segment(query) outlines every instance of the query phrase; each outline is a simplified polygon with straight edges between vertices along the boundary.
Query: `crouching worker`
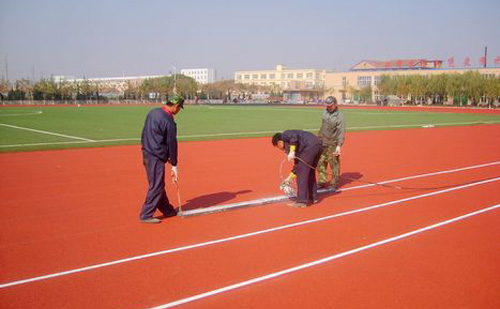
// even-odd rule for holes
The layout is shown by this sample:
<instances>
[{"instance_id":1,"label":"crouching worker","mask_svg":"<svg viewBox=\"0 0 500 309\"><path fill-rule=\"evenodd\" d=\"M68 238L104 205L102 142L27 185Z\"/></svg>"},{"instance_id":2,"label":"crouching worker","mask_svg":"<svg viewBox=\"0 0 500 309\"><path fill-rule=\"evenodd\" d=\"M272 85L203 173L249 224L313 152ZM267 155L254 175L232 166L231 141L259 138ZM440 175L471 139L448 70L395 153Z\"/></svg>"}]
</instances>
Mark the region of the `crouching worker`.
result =
<instances>
[{"instance_id":1,"label":"crouching worker","mask_svg":"<svg viewBox=\"0 0 500 309\"><path fill-rule=\"evenodd\" d=\"M320 139L312 133L300 130L287 130L282 133L276 133L272 139L272 144L287 154L288 161L294 160L294 166L291 173L283 184L290 184L295 177L297 178L297 198L295 202L288 204L288 206L295 207L306 207L318 201L317 199L316 169L322 150L322 144Z\"/></svg>"},{"instance_id":2,"label":"crouching worker","mask_svg":"<svg viewBox=\"0 0 500 309\"><path fill-rule=\"evenodd\" d=\"M180 95L175 95L167 101L166 105L161 108L152 109L147 116L144 125L141 138L143 161L146 171L149 186L146 198L140 213L140 221L143 223L161 223L160 219L154 217L154 214L157 209L166 217L176 216L177 211L170 203L165 190L165 164L169 161L172 167L171 174L173 182L178 182L178 172L177 168L178 158L177 128L173 117L183 108L184 99Z\"/></svg>"}]
</instances>

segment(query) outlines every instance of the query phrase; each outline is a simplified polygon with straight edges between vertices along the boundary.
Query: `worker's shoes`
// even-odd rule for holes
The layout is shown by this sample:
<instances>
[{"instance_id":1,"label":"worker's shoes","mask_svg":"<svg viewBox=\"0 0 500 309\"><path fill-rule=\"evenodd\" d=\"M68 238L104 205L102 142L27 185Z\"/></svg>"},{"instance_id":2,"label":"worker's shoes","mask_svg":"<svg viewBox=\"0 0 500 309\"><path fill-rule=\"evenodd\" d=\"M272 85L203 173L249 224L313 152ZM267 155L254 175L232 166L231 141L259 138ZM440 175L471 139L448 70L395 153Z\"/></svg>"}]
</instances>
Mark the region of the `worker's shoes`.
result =
<instances>
[{"instance_id":1,"label":"worker's shoes","mask_svg":"<svg viewBox=\"0 0 500 309\"><path fill-rule=\"evenodd\" d=\"M161 220L157 218L148 218L146 219L140 219L140 222L143 223L153 224L157 224L161 223Z\"/></svg>"},{"instance_id":2,"label":"worker's shoes","mask_svg":"<svg viewBox=\"0 0 500 309\"><path fill-rule=\"evenodd\" d=\"M327 183L318 183L317 185L318 189L325 189L329 187L329 184Z\"/></svg>"},{"instance_id":3,"label":"worker's shoes","mask_svg":"<svg viewBox=\"0 0 500 309\"><path fill-rule=\"evenodd\" d=\"M306 203L294 202L292 203L287 204L288 206L296 208L304 208L309 206Z\"/></svg>"},{"instance_id":4,"label":"worker's shoes","mask_svg":"<svg viewBox=\"0 0 500 309\"><path fill-rule=\"evenodd\" d=\"M163 214L160 218L163 218L161 219L172 217L177 216L178 212L178 210L177 209L173 209L167 213Z\"/></svg>"}]
</instances>

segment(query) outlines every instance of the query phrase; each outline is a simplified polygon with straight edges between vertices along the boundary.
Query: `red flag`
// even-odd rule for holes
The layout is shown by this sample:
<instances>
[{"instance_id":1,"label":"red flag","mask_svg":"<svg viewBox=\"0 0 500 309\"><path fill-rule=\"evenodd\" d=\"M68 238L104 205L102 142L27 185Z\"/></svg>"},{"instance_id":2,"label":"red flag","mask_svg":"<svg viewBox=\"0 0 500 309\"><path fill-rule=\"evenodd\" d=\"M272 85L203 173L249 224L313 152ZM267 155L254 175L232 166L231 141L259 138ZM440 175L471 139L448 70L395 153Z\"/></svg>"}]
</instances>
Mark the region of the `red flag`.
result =
<instances>
[{"instance_id":1,"label":"red flag","mask_svg":"<svg viewBox=\"0 0 500 309\"><path fill-rule=\"evenodd\" d=\"M453 55L452 57L448 58L448 67L453 68L455 67L455 63Z\"/></svg>"},{"instance_id":2,"label":"red flag","mask_svg":"<svg viewBox=\"0 0 500 309\"><path fill-rule=\"evenodd\" d=\"M495 65L496 66L500 66L500 56L497 56L494 61Z\"/></svg>"},{"instance_id":3,"label":"red flag","mask_svg":"<svg viewBox=\"0 0 500 309\"><path fill-rule=\"evenodd\" d=\"M396 63L397 67L400 68L403 66L403 62L400 60L399 59Z\"/></svg>"},{"instance_id":4,"label":"red flag","mask_svg":"<svg viewBox=\"0 0 500 309\"><path fill-rule=\"evenodd\" d=\"M486 57L482 56L484 57L480 57L479 60L480 65L485 66L486 66Z\"/></svg>"},{"instance_id":5,"label":"red flag","mask_svg":"<svg viewBox=\"0 0 500 309\"><path fill-rule=\"evenodd\" d=\"M464 67L470 67L471 63L471 61L469 57L467 56L464 60Z\"/></svg>"}]
</instances>

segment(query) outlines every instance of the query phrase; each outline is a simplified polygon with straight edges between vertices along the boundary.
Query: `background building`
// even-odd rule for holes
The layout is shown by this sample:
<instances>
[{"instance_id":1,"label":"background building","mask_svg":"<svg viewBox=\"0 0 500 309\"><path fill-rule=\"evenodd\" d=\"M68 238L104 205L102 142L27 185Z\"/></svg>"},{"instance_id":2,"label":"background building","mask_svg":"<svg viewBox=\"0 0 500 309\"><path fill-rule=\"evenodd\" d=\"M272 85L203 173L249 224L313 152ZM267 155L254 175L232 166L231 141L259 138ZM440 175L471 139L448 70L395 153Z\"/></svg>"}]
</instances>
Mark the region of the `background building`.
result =
<instances>
[{"instance_id":1,"label":"background building","mask_svg":"<svg viewBox=\"0 0 500 309\"><path fill-rule=\"evenodd\" d=\"M215 69L205 68L201 68L199 69L183 69L181 70L181 74L193 78L199 84L204 84L211 83L215 82L216 78L216 73Z\"/></svg>"},{"instance_id":2,"label":"background building","mask_svg":"<svg viewBox=\"0 0 500 309\"><path fill-rule=\"evenodd\" d=\"M284 65L277 65L275 70L241 70L235 72L235 82L243 84L252 85L269 86L277 92L282 92L284 99L295 100L308 100L320 97L324 91L326 70L322 69L292 69L288 68Z\"/></svg>"},{"instance_id":3,"label":"background building","mask_svg":"<svg viewBox=\"0 0 500 309\"><path fill-rule=\"evenodd\" d=\"M325 74L325 95L333 95L342 101L347 103L360 100L353 95L354 90L369 89L372 94L372 101L379 101L381 96L377 86L383 76L400 76L419 75L428 77L432 75L445 74L461 74L471 71L476 71L483 75L490 76L500 76L500 68L442 68L442 60L412 59L398 59L386 61L366 60L360 62L355 65L347 72L329 72Z\"/></svg>"}]
</instances>

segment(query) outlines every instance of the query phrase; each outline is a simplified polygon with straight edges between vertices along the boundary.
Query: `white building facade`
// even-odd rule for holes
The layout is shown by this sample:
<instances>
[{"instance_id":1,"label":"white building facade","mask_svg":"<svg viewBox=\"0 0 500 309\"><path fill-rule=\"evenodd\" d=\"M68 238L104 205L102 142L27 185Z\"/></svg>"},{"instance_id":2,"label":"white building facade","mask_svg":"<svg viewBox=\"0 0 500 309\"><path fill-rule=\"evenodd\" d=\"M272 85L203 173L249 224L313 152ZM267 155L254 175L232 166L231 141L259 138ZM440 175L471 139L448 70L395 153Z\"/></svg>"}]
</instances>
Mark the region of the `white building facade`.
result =
<instances>
[{"instance_id":1,"label":"white building facade","mask_svg":"<svg viewBox=\"0 0 500 309\"><path fill-rule=\"evenodd\" d=\"M207 68L202 68L198 69L183 69L181 70L181 74L192 78L199 84L203 84L212 83L216 81L216 73L215 69Z\"/></svg>"}]
</instances>

